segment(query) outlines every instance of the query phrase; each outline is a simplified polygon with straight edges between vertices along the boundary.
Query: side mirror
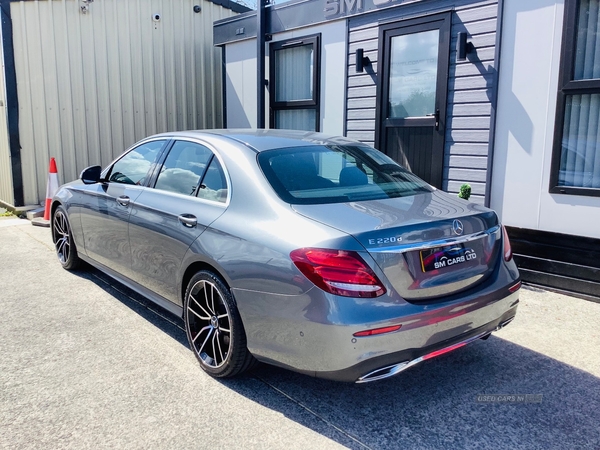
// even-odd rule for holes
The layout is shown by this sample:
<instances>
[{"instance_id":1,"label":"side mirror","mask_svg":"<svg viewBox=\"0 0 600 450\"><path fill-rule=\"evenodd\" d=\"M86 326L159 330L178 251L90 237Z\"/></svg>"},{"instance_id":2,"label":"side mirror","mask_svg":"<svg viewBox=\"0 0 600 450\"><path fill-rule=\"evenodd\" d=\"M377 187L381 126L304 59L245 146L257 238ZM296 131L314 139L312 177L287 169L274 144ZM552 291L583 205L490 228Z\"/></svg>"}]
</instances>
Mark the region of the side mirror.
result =
<instances>
[{"instance_id":1,"label":"side mirror","mask_svg":"<svg viewBox=\"0 0 600 450\"><path fill-rule=\"evenodd\" d=\"M97 166L91 166L85 169L81 173L80 178L84 184L94 184L99 182L102 169L98 164Z\"/></svg>"}]
</instances>

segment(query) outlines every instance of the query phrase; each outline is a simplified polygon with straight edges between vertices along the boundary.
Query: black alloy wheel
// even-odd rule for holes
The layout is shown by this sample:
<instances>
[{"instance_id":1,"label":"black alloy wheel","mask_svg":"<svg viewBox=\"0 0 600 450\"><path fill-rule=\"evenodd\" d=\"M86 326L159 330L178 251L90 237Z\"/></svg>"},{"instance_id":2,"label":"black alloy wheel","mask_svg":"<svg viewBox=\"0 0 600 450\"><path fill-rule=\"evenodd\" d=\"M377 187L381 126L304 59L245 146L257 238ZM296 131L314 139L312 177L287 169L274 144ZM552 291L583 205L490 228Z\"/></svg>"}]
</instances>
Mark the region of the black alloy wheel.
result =
<instances>
[{"instance_id":1,"label":"black alloy wheel","mask_svg":"<svg viewBox=\"0 0 600 450\"><path fill-rule=\"evenodd\" d=\"M57 256L63 268L67 270L73 270L79 267L80 262L73 238L71 229L65 209L61 206L59 206L54 213L51 224L52 238L55 245Z\"/></svg>"},{"instance_id":2,"label":"black alloy wheel","mask_svg":"<svg viewBox=\"0 0 600 450\"><path fill-rule=\"evenodd\" d=\"M230 291L220 277L209 271L199 271L189 282L186 291L184 305L184 317L188 341L203 370L213 377L232 377L238 375L254 366L256 361L246 347L246 337L242 322L234 300Z\"/></svg>"}]
</instances>

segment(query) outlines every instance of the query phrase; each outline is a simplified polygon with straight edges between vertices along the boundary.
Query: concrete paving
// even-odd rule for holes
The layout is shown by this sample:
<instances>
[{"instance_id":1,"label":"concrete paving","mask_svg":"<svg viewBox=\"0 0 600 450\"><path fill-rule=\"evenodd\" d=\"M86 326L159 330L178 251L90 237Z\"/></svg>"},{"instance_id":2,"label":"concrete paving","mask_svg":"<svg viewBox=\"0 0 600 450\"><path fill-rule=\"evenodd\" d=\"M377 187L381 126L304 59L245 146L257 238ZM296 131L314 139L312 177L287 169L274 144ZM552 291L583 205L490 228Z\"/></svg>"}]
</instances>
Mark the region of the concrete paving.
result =
<instances>
[{"instance_id":1,"label":"concrete paving","mask_svg":"<svg viewBox=\"0 0 600 450\"><path fill-rule=\"evenodd\" d=\"M514 322L488 339L424 363L396 377L378 383L351 385L319 380L264 365L240 379L218 381L204 375L188 348L180 319L169 315L94 269L69 274L57 263L48 229L33 227L26 221L7 219L0 222L0 448L12 449L47 448L200 448L255 448L266 449L335 448L378 449L419 448L435 449L536 448L550 449L579 448L600 449L600 304L534 289L522 289L520 310Z\"/></svg>"}]
</instances>

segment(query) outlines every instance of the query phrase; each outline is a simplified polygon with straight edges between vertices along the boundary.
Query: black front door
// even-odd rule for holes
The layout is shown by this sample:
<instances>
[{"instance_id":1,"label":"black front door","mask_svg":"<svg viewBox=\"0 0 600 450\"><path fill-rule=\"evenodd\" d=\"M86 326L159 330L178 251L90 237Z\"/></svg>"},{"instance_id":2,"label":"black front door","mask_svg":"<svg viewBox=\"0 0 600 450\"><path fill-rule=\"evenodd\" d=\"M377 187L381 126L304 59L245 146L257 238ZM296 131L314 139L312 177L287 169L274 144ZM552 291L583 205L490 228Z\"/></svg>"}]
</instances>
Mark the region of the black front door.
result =
<instances>
[{"instance_id":1,"label":"black front door","mask_svg":"<svg viewBox=\"0 0 600 450\"><path fill-rule=\"evenodd\" d=\"M450 45L450 13L445 13L422 18L403 21L380 27L379 61L381 62L377 118L378 127L376 140L380 150L432 185L441 188L443 175L444 140Z\"/></svg>"}]
</instances>

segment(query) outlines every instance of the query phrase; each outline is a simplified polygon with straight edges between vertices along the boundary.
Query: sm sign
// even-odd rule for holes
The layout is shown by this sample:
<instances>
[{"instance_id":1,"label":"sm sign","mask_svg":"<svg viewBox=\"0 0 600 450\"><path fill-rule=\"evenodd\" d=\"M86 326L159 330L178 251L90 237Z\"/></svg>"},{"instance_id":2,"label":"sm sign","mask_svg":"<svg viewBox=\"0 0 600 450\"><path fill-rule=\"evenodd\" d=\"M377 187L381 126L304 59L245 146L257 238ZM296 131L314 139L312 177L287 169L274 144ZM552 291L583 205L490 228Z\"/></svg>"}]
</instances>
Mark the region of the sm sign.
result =
<instances>
[{"instance_id":1,"label":"sm sign","mask_svg":"<svg viewBox=\"0 0 600 450\"><path fill-rule=\"evenodd\" d=\"M350 15L368 10L375 9L399 1L397 0L326 0L325 4L324 13L326 19L336 16L343 16ZM368 1L373 5L368 5L365 9L365 2Z\"/></svg>"}]
</instances>

